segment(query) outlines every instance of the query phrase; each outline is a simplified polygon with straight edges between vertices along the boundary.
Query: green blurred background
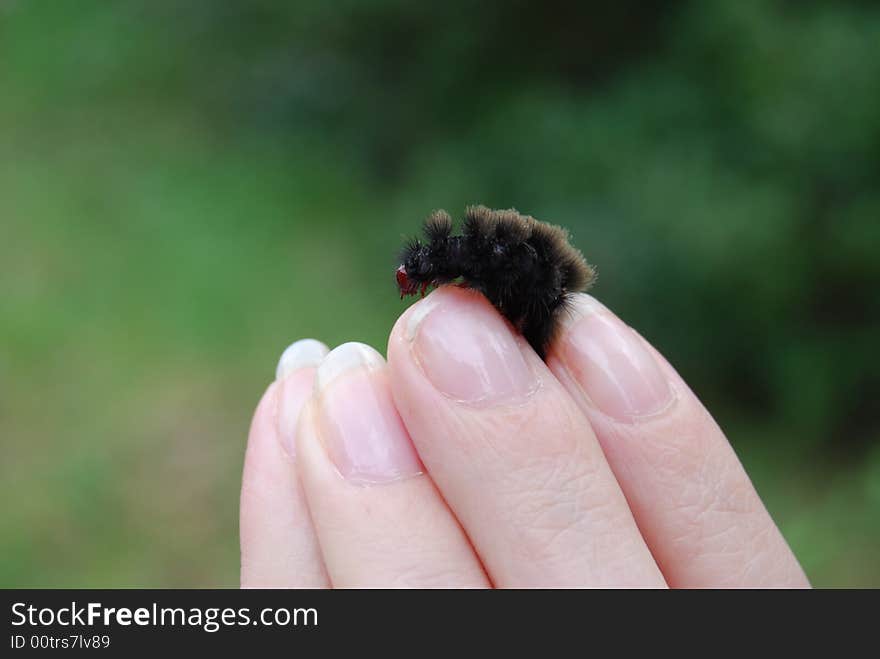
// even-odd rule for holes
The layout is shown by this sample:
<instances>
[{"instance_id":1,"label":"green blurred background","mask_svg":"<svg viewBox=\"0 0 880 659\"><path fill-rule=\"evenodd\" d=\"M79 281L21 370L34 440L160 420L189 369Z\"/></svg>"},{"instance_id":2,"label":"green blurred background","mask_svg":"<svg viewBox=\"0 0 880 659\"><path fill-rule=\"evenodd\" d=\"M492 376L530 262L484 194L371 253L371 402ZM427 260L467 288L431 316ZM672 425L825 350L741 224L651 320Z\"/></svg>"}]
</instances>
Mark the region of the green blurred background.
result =
<instances>
[{"instance_id":1,"label":"green blurred background","mask_svg":"<svg viewBox=\"0 0 880 659\"><path fill-rule=\"evenodd\" d=\"M384 351L388 331L406 303L398 300L392 278L397 247L434 207L460 214L468 202L515 208L570 227L576 244L601 271L596 294L663 351L717 416L815 586L880 586L880 332L880 7L877 3L792 1L415 3L401 0L322 2L0 0L0 499L0 586L236 586L238 577L238 488L248 420L284 346L300 337L365 341Z\"/></svg>"}]
</instances>

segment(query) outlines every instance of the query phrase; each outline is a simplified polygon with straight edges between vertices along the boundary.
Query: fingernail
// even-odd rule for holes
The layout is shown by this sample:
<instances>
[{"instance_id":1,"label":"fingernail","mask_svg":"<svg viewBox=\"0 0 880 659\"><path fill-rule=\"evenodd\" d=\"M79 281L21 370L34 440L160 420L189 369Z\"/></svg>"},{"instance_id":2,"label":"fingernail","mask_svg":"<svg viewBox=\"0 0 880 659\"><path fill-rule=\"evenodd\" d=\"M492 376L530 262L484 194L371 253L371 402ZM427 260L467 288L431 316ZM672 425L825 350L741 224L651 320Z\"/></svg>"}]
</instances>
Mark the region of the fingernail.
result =
<instances>
[{"instance_id":1,"label":"fingernail","mask_svg":"<svg viewBox=\"0 0 880 659\"><path fill-rule=\"evenodd\" d=\"M493 404L515 400L531 394L537 388L537 377L528 365L510 328L498 313L479 294L452 288L437 290L415 308L408 320L408 338L413 341L415 356L423 371L435 388L450 398L463 402Z\"/></svg>"},{"instance_id":2,"label":"fingernail","mask_svg":"<svg viewBox=\"0 0 880 659\"><path fill-rule=\"evenodd\" d=\"M298 369L309 366L317 366L323 359L329 351L326 345L313 339L302 339L291 344L282 354L276 369L276 380L280 380L290 373Z\"/></svg>"},{"instance_id":3,"label":"fingernail","mask_svg":"<svg viewBox=\"0 0 880 659\"><path fill-rule=\"evenodd\" d=\"M346 343L332 350L322 362L316 374L315 387L318 404L318 420L320 435L329 457L345 480L361 485L385 483L417 475L423 471L420 461L393 402L387 379L387 367L381 355L369 346L358 343Z\"/></svg>"},{"instance_id":4,"label":"fingernail","mask_svg":"<svg viewBox=\"0 0 880 659\"><path fill-rule=\"evenodd\" d=\"M295 457L295 431L300 413L305 403L311 394L313 386L314 370L329 351L326 345L313 339L304 339L291 344L283 353L276 368L277 396L278 404L276 418L276 429L283 448L290 457Z\"/></svg>"},{"instance_id":5,"label":"fingernail","mask_svg":"<svg viewBox=\"0 0 880 659\"><path fill-rule=\"evenodd\" d=\"M592 404L606 415L621 421L630 422L638 418L655 414L666 408L672 402L673 394L666 378L653 357L637 334L606 308L589 295L581 294L576 297L562 331L560 356L566 368Z\"/></svg>"}]
</instances>

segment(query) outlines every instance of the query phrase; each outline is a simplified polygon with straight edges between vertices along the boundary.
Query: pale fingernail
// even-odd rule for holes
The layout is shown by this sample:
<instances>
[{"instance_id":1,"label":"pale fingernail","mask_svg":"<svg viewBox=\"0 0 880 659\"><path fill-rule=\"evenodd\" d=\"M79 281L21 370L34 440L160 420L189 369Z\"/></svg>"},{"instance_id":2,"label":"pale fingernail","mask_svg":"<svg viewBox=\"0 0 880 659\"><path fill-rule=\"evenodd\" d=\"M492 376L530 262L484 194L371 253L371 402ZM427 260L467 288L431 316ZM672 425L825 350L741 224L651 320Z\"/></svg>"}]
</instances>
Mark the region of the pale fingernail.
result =
<instances>
[{"instance_id":1,"label":"pale fingernail","mask_svg":"<svg viewBox=\"0 0 880 659\"><path fill-rule=\"evenodd\" d=\"M387 379L387 367L381 355L369 346L358 343L346 343L332 350L318 368L315 381L320 435L328 455L341 475L348 481L358 484L373 484L391 482L422 473L422 465L394 404Z\"/></svg>"},{"instance_id":2,"label":"pale fingernail","mask_svg":"<svg viewBox=\"0 0 880 659\"><path fill-rule=\"evenodd\" d=\"M510 328L498 313L478 294L449 287L436 291L416 308L408 320L407 335L413 343L416 358L426 376L437 390L449 397L462 402L492 404L515 400L531 394L537 387L537 377L528 365Z\"/></svg>"},{"instance_id":3,"label":"pale fingernail","mask_svg":"<svg viewBox=\"0 0 880 659\"><path fill-rule=\"evenodd\" d=\"M283 448L291 457L295 457L295 431L300 413L312 390L314 370L329 351L326 345L313 339L304 339L292 343L283 353L276 368L277 396L278 404L276 416L276 429Z\"/></svg>"},{"instance_id":4,"label":"pale fingernail","mask_svg":"<svg viewBox=\"0 0 880 659\"><path fill-rule=\"evenodd\" d=\"M300 368L311 366L316 367L323 359L328 354L329 350L325 344L313 339L302 339L291 344L282 354L276 369L276 380L281 380L288 374Z\"/></svg>"},{"instance_id":5,"label":"pale fingernail","mask_svg":"<svg viewBox=\"0 0 880 659\"><path fill-rule=\"evenodd\" d=\"M580 294L575 297L564 321L557 352L568 372L577 383L591 404L610 417L626 422L658 413L667 407L673 399L673 391L659 366L638 335L605 307L589 295Z\"/></svg>"}]
</instances>

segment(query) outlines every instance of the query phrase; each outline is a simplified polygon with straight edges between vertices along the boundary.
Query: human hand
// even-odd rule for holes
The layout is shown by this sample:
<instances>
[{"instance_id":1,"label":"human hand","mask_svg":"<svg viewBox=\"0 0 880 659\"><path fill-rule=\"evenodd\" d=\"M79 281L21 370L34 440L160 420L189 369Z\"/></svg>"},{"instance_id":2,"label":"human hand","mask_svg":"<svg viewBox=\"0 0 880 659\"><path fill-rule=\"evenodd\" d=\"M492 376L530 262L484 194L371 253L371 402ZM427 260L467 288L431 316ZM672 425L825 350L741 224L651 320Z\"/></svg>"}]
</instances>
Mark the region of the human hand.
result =
<instances>
[{"instance_id":1,"label":"human hand","mask_svg":"<svg viewBox=\"0 0 880 659\"><path fill-rule=\"evenodd\" d=\"M298 341L282 356L278 378L267 390L256 411L249 438L241 497L242 586L346 587L808 587L808 581L719 427L671 366L647 342L592 297L581 294L544 363L480 294L446 285L405 311L390 334L387 365L376 351L363 344L347 343L330 352L318 341Z\"/></svg>"}]
</instances>

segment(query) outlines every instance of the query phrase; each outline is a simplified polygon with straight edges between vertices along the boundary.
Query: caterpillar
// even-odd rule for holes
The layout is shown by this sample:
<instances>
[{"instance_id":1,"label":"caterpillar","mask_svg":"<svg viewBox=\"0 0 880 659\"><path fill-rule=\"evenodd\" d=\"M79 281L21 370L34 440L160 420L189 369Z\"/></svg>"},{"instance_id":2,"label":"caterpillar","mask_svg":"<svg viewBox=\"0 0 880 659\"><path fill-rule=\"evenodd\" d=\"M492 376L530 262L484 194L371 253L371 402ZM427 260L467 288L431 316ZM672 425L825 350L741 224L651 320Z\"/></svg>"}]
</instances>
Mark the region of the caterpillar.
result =
<instances>
[{"instance_id":1,"label":"caterpillar","mask_svg":"<svg viewBox=\"0 0 880 659\"><path fill-rule=\"evenodd\" d=\"M524 337L543 360L559 325L559 320L574 292L588 289L596 279L595 269L587 263L581 252L570 244L568 230L519 213L515 210L493 210L483 206L470 206L466 210L460 235L453 235L453 223L449 214L442 210L434 211L423 225L424 240L416 239L408 241L400 255L400 264L396 271L396 280L401 298L421 292L422 296L431 287L459 281L460 285L479 291Z\"/></svg>"}]
</instances>

